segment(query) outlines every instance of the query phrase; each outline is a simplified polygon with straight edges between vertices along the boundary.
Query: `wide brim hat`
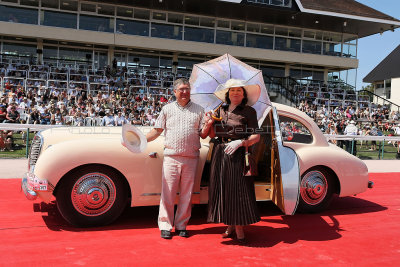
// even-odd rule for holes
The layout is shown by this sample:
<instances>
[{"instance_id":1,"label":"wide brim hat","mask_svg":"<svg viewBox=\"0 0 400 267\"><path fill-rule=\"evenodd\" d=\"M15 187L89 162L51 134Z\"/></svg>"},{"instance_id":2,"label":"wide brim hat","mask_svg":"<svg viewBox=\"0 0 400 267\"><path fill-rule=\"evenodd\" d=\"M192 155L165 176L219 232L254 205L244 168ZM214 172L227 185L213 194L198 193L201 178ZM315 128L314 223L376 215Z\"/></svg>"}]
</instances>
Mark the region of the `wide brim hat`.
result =
<instances>
[{"instance_id":1,"label":"wide brim hat","mask_svg":"<svg viewBox=\"0 0 400 267\"><path fill-rule=\"evenodd\" d=\"M138 128L133 125L129 124L124 124L122 128L122 133L121 144L125 147L130 151L134 153L140 153L144 151L146 149L147 145L147 140L145 136Z\"/></svg>"},{"instance_id":2,"label":"wide brim hat","mask_svg":"<svg viewBox=\"0 0 400 267\"><path fill-rule=\"evenodd\" d=\"M355 122L356 121L352 120L348 123L351 124L355 124Z\"/></svg>"},{"instance_id":3,"label":"wide brim hat","mask_svg":"<svg viewBox=\"0 0 400 267\"><path fill-rule=\"evenodd\" d=\"M247 94L247 98L248 100L247 105L252 106L257 102L259 98L261 93L261 89L259 85L255 84L251 85L247 84L246 81L238 79L229 79L224 83L219 85L214 93L214 95L222 101L225 102L225 96L227 92L228 92L230 88L239 87L241 87L245 89Z\"/></svg>"}]
</instances>

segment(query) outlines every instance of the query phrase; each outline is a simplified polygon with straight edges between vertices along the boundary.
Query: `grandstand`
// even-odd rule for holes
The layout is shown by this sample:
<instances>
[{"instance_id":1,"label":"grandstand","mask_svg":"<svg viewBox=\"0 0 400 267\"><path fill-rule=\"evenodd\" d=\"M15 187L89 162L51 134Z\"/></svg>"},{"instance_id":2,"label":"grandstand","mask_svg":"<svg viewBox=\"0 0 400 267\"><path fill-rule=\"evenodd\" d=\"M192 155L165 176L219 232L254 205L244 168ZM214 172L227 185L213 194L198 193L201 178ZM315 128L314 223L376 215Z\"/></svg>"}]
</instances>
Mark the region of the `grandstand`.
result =
<instances>
[{"instance_id":1,"label":"grandstand","mask_svg":"<svg viewBox=\"0 0 400 267\"><path fill-rule=\"evenodd\" d=\"M0 0L0 19L1 53L0 57L1 91L5 92L22 90L51 91L80 95L84 92L95 97L100 92L110 92L118 90L127 90L129 95L152 95L168 97L171 93L170 86L176 77L189 77L193 64L205 61L225 53L229 53L247 63L262 70L272 100L294 105L303 100L332 107L349 105L368 106L370 99L355 92L358 38L399 28L400 21L394 18L352 0L249 0L245 1L223 0L144 0L128 1L124 0L102 1L52 0Z\"/></svg>"}]
</instances>

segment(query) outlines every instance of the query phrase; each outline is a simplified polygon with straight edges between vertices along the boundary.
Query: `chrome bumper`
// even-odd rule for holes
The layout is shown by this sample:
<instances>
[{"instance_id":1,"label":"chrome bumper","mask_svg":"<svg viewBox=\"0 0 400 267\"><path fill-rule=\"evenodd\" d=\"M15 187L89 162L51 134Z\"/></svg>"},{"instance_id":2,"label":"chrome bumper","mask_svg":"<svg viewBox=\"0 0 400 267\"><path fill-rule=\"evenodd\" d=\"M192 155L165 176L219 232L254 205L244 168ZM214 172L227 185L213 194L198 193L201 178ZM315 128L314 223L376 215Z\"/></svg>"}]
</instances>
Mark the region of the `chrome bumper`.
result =
<instances>
[{"instance_id":1,"label":"chrome bumper","mask_svg":"<svg viewBox=\"0 0 400 267\"><path fill-rule=\"evenodd\" d=\"M51 192L54 190L54 186L51 184L45 179L41 179L37 177L32 173L30 172L26 172L28 173L25 173L22 179L21 188L25 195L28 200L35 200L38 196L38 192Z\"/></svg>"},{"instance_id":2,"label":"chrome bumper","mask_svg":"<svg viewBox=\"0 0 400 267\"><path fill-rule=\"evenodd\" d=\"M373 188L374 186L374 182L370 181L368 181L368 188Z\"/></svg>"},{"instance_id":3,"label":"chrome bumper","mask_svg":"<svg viewBox=\"0 0 400 267\"><path fill-rule=\"evenodd\" d=\"M30 189L29 189L28 185L28 181L27 177L24 176L22 180L21 186L22 190L23 191L25 195L28 200L36 200L37 196L37 193Z\"/></svg>"}]
</instances>

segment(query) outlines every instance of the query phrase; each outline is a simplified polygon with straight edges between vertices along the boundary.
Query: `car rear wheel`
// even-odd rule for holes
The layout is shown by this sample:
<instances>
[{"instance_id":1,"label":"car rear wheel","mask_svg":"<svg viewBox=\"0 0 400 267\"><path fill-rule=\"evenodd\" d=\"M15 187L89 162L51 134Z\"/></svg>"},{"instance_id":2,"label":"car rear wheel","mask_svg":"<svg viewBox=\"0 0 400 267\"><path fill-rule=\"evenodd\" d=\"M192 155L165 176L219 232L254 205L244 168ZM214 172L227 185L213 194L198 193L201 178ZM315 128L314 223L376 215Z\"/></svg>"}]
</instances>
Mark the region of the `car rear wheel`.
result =
<instances>
[{"instance_id":1,"label":"car rear wheel","mask_svg":"<svg viewBox=\"0 0 400 267\"><path fill-rule=\"evenodd\" d=\"M119 217L126 205L128 195L124 187L122 177L112 169L102 166L85 166L71 172L61 180L56 192L56 196L57 206L61 214L67 221L73 225L81 227L99 226L109 224Z\"/></svg>"},{"instance_id":2,"label":"car rear wheel","mask_svg":"<svg viewBox=\"0 0 400 267\"><path fill-rule=\"evenodd\" d=\"M335 189L335 181L331 174L327 171L321 168L313 168L304 173L301 179L300 188L300 197L299 202L298 211L304 213L313 213L320 212L326 209L332 201Z\"/></svg>"}]
</instances>

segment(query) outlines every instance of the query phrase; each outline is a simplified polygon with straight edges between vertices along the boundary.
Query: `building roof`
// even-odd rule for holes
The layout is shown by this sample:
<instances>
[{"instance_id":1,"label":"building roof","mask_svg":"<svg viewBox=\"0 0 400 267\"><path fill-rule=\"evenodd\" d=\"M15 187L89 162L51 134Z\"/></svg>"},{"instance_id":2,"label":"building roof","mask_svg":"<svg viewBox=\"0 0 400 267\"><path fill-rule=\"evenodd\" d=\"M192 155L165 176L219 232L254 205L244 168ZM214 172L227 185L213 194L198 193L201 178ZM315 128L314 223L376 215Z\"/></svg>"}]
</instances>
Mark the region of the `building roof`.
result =
<instances>
[{"instance_id":1,"label":"building roof","mask_svg":"<svg viewBox=\"0 0 400 267\"><path fill-rule=\"evenodd\" d=\"M363 82L372 83L378 81L380 81L393 78L399 78L400 76L400 45L399 45L382 61L365 77L363 78Z\"/></svg>"},{"instance_id":2,"label":"building roof","mask_svg":"<svg viewBox=\"0 0 400 267\"><path fill-rule=\"evenodd\" d=\"M394 30L400 27L400 20L392 17L360 3L354 0L292 0L292 7L285 7L263 4L262 1L246 0L146 0L87 0L93 2L117 4L167 11L218 17L219 18L242 20L261 23L299 27L324 31L339 32L356 35L360 38L390 30Z\"/></svg>"},{"instance_id":3,"label":"building roof","mask_svg":"<svg viewBox=\"0 0 400 267\"><path fill-rule=\"evenodd\" d=\"M302 6L306 9L323 11L357 16L362 17L372 18L386 20L395 21L400 22L399 20L374 9L358 2L353 0L299 0Z\"/></svg>"}]
</instances>

